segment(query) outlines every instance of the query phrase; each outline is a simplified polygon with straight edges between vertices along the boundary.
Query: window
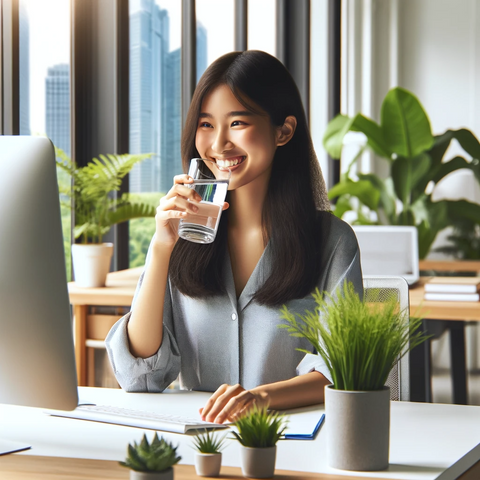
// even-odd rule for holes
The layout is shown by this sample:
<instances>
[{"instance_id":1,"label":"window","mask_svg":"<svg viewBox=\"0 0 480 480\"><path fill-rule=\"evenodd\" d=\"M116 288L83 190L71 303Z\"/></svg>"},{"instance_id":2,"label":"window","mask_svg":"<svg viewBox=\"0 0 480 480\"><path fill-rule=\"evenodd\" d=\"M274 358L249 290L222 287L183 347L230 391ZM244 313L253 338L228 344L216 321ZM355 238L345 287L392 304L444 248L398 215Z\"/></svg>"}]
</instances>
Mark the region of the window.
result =
<instances>
[{"instance_id":1,"label":"window","mask_svg":"<svg viewBox=\"0 0 480 480\"><path fill-rule=\"evenodd\" d=\"M219 57L229 52L234 51L234 0L196 0L197 38L197 81L208 66Z\"/></svg>"},{"instance_id":2,"label":"window","mask_svg":"<svg viewBox=\"0 0 480 480\"><path fill-rule=\"evenodd\" d=\"M130 0L130 153L152 153L151 157L135 167L130 175L130 192L144 201L157 205L160 197L171 188L173 176L182 172L180 152L181 122L181 1L141 0ZM143 265L149 242L155 230L155 222L151 219L139 219L130 222L129 263L131 267Z\"/></svg>"},{"instance_id":3,"label":"window","mask_svg":"<svg viewBox=\"0 0 480 480\"><path fill-rule=\"evenodd\" d=\"M276 0L248 0L248 50L262 50L272 55L276 54Z\"/></svg>"},{"instance_id":4,"label":"window","mask_svg":"<svg viewBox=\"0 0 480 480\"><path fill-rule=\"evenodd\" d=\"M50 138L55 146L70 155L70 27L70 0L19 0L19 56L20 134L29 135L45 135ZM71 278L70 252L71 230L70 209L66 206L62 206L62 219L68 278ZM69 182L64 173L59 171L59 182Z\"/></svg>"}]
</instances>

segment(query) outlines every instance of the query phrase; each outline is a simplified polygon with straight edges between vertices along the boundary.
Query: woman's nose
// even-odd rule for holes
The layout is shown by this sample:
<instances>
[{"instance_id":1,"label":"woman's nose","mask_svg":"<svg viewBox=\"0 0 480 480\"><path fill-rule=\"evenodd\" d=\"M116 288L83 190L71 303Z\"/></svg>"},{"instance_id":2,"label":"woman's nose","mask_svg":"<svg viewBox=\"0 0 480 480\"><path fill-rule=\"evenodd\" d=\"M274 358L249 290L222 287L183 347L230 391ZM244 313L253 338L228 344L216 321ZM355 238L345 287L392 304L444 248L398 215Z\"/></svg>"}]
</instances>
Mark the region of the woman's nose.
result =
<instances>
[{"instance_id":1,"label":"woman's nose","mask_svg":"<svg viewBox=\"0 0 480 480\"><path fill-rule=\"evenodd\" d=\"M224 152L232 149L233 144L229 137L227 132L220 128L217 132L213 142L212 147L213 152L220 154Z\"/></svg>"}]
</instances>

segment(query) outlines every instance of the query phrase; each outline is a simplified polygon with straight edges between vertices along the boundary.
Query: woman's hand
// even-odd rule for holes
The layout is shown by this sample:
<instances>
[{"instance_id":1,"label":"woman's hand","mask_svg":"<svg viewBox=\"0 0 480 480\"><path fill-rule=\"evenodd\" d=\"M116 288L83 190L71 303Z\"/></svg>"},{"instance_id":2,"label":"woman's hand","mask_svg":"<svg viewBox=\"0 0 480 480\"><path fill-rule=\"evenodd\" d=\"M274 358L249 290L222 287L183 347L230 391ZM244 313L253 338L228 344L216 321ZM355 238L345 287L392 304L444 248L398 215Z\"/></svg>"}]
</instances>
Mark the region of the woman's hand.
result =
<instances>
[{"instance_id":1,"label":"woman's hand","mask_svg":"<svg viewBox=\"0 0 480 480\"><path fill-rule=\"evenodd\" d=\"M160 199L160 203L157 208L155 217L156 225L155 243L171 247L173 247L178 239L177 233L179 220L187 215L187 213L194 214L199 210L195 203L201 202L201 196L192 188L185 186L193 184L193 178L185 174L174 176L174 185L165 196Z\"/></svg>"},{"instance_id":2,"label":"woman's hand","mask_svg":"<svg viewBox=\"0 0 480 480\"><path fill-rule=\"evenodd\" d=\"M245 390L240 384L233 385L223 384L217 390L210 398L203 409L200 409L202 420L217 423L223 423L226 421L235 421L236 419L255 405L260 406L268 405L268 398L267 394L254 390Z\"/></svg>"},{"instance_id":3,"label":"woman's hand","mask_svg":"<svg viewBox=\"0 0 480 480\"><path fill-rule=\"evenodd\" d=\"M199 211L197 204L201 202L202 198L194 189L185 185L192 185L194 181L189 175L183 174L174 177L174 185L166 195L160 199L160 203L157 208L155 217L156 223L155 244L166 246L173 248L178 238L178 222L189 214L195 214ZM226 201L223 206L223 210L228 209L229 205Z\"/></svg>"}]
</instances>

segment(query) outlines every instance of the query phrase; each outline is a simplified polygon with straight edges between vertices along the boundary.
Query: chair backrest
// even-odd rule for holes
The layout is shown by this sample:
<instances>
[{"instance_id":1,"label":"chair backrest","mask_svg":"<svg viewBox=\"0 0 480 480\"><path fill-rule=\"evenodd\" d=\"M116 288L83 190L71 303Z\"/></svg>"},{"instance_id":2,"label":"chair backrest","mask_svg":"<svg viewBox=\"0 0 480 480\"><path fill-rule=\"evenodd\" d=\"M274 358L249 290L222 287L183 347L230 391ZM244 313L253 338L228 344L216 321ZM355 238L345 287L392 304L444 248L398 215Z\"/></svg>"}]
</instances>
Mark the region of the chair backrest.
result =
<instances>
[{"instance_id":1,"label":"chair backrest","mask_svg":"<svg viewBox=\"0 0 480 480\"><path fill-rule=\"evenodd\" d=\"M407 313L406 318L409 319L409 298L408 285L405 279L401 277L389 276L376 276L366 275L363 278L364 292L364 297L367 302L384 302L392 298L393 294L398 300L400 310ZM390 387L390 396L391 400L395 400L410 401L409 357L407 347L406 352L402 358L396 363L389 376L386 385Z\"/></svg>"},{"instance_id":2,"label":"chair backrest","mask_svg":"<svg viewBox=\"0 0 480 480\"><path fill-rule=\"evenodd\" d=\"M416 227L412 226L359 225L353 225L352 227L357 237L360 251L362 270L365 275L388 275L404 277L409 284L415 283L419 278L418 235Z\"/></svg>"}]
</instances>

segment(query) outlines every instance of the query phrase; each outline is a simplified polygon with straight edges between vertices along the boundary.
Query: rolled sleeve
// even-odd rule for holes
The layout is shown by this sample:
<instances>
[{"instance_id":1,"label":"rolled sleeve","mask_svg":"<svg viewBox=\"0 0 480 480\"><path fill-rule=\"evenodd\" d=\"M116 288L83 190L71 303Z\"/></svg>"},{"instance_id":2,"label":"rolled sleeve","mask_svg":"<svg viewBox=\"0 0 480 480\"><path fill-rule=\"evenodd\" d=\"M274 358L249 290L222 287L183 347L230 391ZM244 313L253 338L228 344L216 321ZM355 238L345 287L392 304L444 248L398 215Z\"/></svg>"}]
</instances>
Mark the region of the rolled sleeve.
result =
<instances>
[{"instance_id":1,"label":"rolled sleeve","mask_svg":"<svg viewBox=\"0 0 480 480\"><path fill-rule=\"evenodd\" d=\"M180 355L172 334L168 328L164 325L163 341L157 353L147 358L137 358L130 353L127 330L127 326L131 311L114 325L107 336L105 342L108 355L115 375L121 387L125 390L131 392L161 392L171 384L178 376L180 369Z\"/></svg>"},{"instance_id":2,"label":"rolled sleeve","mask_svg":"<svg viewBox=\"0 0 480 480\"><path fill-rule=\"evenodd\" d=\"M332 380L330 372L327 366L323 360L320 355L314 354L306 354L302 361L297 365L296 371L297 375L303 375L311 372L316 371L322 374L332 383Z\"/></svg>"}]
</instances>

